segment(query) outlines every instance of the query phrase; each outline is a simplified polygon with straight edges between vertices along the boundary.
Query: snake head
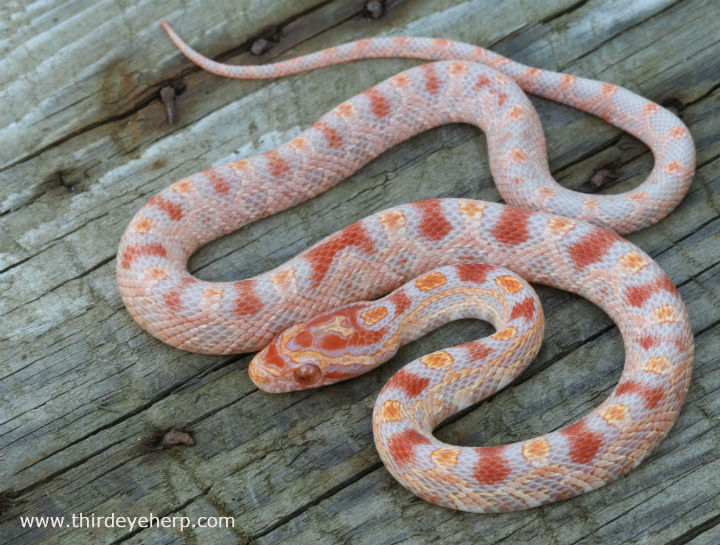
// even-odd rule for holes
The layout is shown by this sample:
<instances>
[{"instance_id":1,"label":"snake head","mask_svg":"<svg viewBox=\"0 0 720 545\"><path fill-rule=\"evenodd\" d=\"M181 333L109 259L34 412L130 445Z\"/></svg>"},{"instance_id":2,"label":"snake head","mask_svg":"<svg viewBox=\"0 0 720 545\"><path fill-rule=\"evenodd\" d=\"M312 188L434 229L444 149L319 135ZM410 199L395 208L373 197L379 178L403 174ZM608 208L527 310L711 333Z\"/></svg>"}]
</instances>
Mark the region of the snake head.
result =
<instances>
[{"instance_id":1,"label":"snake head","mask_svg":"<svg viewBox=\"0 0 720 545\"><path fill-rule=\"evenodd\" d=\"M378 331L369 332L359 318L369 303L361 302L344 306L318 316L308 321L286 329L253 358L248 369L251 379L262 390L273 393L278 393L311 388L329 384L357 376L375 367L390 357L378 362L374 354L367 356L375 351L368 341L380 336Z\"/></svg>"}]
</instances>

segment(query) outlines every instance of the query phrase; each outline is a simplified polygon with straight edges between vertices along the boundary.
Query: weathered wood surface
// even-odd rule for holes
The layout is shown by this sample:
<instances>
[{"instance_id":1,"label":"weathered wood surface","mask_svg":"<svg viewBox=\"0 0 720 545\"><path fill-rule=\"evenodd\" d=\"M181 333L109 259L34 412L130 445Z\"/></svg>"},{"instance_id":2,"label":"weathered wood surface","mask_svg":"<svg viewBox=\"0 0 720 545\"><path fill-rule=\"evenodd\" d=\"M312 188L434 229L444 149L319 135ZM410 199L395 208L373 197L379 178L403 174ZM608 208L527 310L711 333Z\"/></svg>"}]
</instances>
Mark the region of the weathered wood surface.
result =
<instances>
[{"instance_id":1,"label":"weathered wood surface","mask_svg":"<svg viewBox=\"0 0 720 545\"><path fill-rule=\"evenodd\" d=\"M0 542L4 544L57 543L554 543L714 544L720 542L720 371L720 289L719 114L720 110L719 4L713 0L579 1L390 0L381 19L369 19L363 1L123 2L80 0L62 3L11 3L0 10L0 299ZM177 53L156 22L166 16L189 42L205 53L235 63L258 62L248 51L257 37L271 38L273 46L261 59L284 58L361 37L396 34L447 37L490 47L524 63L615 82L677 109L692 131L698 148L698 169L691 191L680 207L658 225L628 237L652 255L671 276L686 302L696 335L696 358L692 385L680 419L656 452L632 474L595 492L565 502L523 512L489 516L452 512L420 501L397 484L381 466L372 442L370 409L382 384L405 362L425 352L489 332L489 328L470 321L453 324L403 349L393 362L361 378L321 390L276 396L257 391L246 374L249 356L215 357L179 352L152 339L129 318L114 285L114 255L120 235L135 211L155 192L175 180L206 167L263 151L293 136L334 105L412 63L400 60L365 61L276 81L246 82L223 80L198 71ZM500 200L489 174L484 136L473 127L454 125L431 130L390 151L326 194L209 245L192 258L191 269L203 279L237 279L276 266L342 225L389 206L422 198L453 196ZM497 444L544 433L579 417L605 397L619 378L624 351L617 330L601 311L575 296L540 288L549 327L540 357L515 385L440 429L439 437L464 444ZM644 146L595 118L534 98L546 131L552 170L562 184L588 191L592 173L613 163L620 178L610 192L636 185L651 169L652 156ZM19 516L80 514L234 516L235 529L27 529L20 526ZM171 427L191 431L196 445L159 449L159 437ZM169 127L158 90L168 85L177 90L177 123Z\"/></svg>"}]
</instances>

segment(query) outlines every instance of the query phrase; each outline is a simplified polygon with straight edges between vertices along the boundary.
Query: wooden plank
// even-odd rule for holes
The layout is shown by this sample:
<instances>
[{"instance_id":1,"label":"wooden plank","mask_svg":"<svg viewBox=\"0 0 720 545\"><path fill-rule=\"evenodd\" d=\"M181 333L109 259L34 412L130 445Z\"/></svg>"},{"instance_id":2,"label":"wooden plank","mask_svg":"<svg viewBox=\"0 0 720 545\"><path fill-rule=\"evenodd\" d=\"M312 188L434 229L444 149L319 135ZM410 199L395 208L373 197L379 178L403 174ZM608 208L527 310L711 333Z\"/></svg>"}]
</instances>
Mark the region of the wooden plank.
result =
<instances>
[{"instance_id":1,"label":"wooden plank","mask_svg":"<svg viewBox=\"0 0 720 545\"><path fill-rule=\"evenodd\" d=\"M370 21L361 2L248 3L241 11L221 2L193 5L140 3L122 12L109 3L39 4L7 14L10 30L0 44L14 76L0 79L0 99L15 108L3 118L0 182L0 369L0 472L8 489L1 499L0 543L103 542L385 543L556 542L709 543L720 519L716 451L719 419L717 357L720 296L717 111L719 65L715 27L720 13L712 1L506 3L420 0L387 2L384 17ZM149 196L174 180L210 165L267 150L293 136L334 105L410 64L400 60L367 61L271 82L229 82L190 68L156 28L159 17L166 15L196 48L234 63L258 62L247 52L256 36L280 39L261 59L284 58L364 36L402 34L441 36L489 46L522 62L620 83L656 101L674 100L696 139L699 169L689 196L664 222L629 237L656 258L682 291L698 338L693 385L679 422L651 459L626 478L585 496L535 510L489 517L446 511L422 502L404 490L382 468L372 443L370 413L378 390L400 365L426 352L491 331L471 320L452 324L407 347L387 366L359 379L317 391L274 396L257 391L246 375L247 356L213 357L183 353L158 343L137 327L122 306L114 284L114 255L119 237L132 214ZM425 133L388 152L325 195L206 246L193 257L190 269L203 278L233 280L275 266L346 223L397 203L442 195L499 200L489 175L483 135L467 126L447 126ZM549 289L541 290L548 326L541 356L514 386L439 430L439 437L465 444L496 444L546 432L583 414L607 395L619 376L623 346L605 314L578 298ZM618 160L619 182L609 191L620 191L641 181L653 162L645 147L594 118L544 101L534 100L547 133L552 170L564 185L583 188L593 171ZM22 529L19 515L66 515L79 512L143 514L148 513L235 516L236 529L215 531ZM169 128L156 92L168 84L179 90L177 124ZM192 431L196 446L159 449L159 437L172 426ZM24 105L30 95L39 108Z\"/></svg>"}]
</instances>

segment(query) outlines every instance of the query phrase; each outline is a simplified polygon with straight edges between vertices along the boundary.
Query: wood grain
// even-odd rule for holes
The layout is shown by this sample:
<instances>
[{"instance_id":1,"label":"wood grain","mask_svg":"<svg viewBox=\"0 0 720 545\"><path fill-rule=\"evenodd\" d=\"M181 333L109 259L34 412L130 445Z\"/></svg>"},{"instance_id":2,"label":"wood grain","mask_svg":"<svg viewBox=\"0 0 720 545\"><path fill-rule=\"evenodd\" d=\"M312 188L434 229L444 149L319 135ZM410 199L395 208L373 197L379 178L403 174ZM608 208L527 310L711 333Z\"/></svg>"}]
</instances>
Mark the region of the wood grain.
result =
<instances>
[{"instance_id":1,"label":"wood grain","mask_svg":"<svg viewBox=\"0 0 720 545\"><path fill-rule=\"evenodd\" d=\"M507 2L444 0L386 0L382 18L369 18L362 1L174 2L15 4L0 8L0 47L5 69L0 72L0 423L0 543L428 543L580 543L711 544L720 539L720 461L720 376L716 363L720 350L720 192L718 6L710 0ZM267 150L297 134L331 107L412 63L400 60L364 61L276 81L239 82L219 79L193 68L175 51L156 21L165 16L192 46L229 63L249 63L293 56L362 37L403 34L457 39L489 47L520 62L621 84L653 100L676 107L693 134L698 150L698 172L687 198L666 220L629 238L654 257L668 273L685 299L696 335L694 379L680 420L650 459L626 477L586 496L528 511L489 516L451 512L420 501L397 484L381 466L372 442L371 409L381 385L404 363L428 351L486 334L490 327L470 321L456 322L404 348L393 361L369 375L321 390L274 396L258 391L247 377L248 356L214 357L180 352L157 342L131 321L115 288L114 255L124 227L144 201L171 182L206 167ZM192 257L191 270L203 279L236 280L276 266L342 225L398 203L447 196L500 200L489 174L484 135L470 126L450 125L420 135L390 151L326 194L208 245ZM547 432L582 415L607 395L619 377L624 352L616 328L598 308L564 292L540 289L548 324L542 353L515 385L441 427L438 437L463 444L498 444ZM653 160L645 146L595 118L539 99L533 99L545 128L552 172L563 185L588 190L593 173L611 167L615 178L602 192L622 191L646 177ZM235 529L28 529L21 526L19 516L67 516L79 514L234 516ZM190 432L196 445L161 449L162 434L173 427ZM176 121L170 127L158 92L169 85L176 91ZM259 37L271 46L259 59L249 51Z\"/></svg>"}]
</instances>

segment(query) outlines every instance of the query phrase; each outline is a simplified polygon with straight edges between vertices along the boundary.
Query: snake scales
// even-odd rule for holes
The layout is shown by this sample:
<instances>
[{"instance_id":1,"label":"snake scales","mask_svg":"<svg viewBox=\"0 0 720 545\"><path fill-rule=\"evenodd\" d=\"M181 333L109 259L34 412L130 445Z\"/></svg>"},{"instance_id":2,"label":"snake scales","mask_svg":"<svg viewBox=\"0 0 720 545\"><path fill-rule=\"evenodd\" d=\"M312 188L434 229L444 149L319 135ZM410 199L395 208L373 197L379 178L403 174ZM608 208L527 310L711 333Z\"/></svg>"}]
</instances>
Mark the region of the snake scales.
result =
<instances>
[{"instance_id":1,"label":"snake scales","mask_svg":"<svg viewBox=\"0 0 720 545\"><path fill-rule=\"evenodd\" d=\"M404 486L425 499L447 507L482 513L523 509L588 492L632 470L660 443L679 413L691 376L693 337L684 306L670 279L651 258L619 235L652 225L674 208L686 193L694 171L694 146L687 127L667 109L616 85L524 66L480 47L448 40L404 37L361 40L282 62L257 66L230 66L215 62L190 49L164 21L163 26L179 49L199 67L224 77L273 78L353 60L377 57L406 57L433 61L398 74L337 106L292 141L261 155L199 172L164 189L137 212L121 239L117 262L118 286L132 318L154 336L181 349L213 354L261 351L250 364L250 377L264 391L279 392L328 384L368 371L393 356L397 347L450 320L471 316L492 322L498 331L489 337L425 355L397 372L381 391L373 415L375 442L385 466ZM378 212L335 233L279 267L255 277L234 282L207 282L188 274L187 259L200 246L260 218L288 208L328 189L392 146L431 127L454 122L472 123L486 132L492 174L507 205L463 199L429 199ZM536 438L494 447L459 447L439 442L431 432L440 421L503 387L525 368L538 350L543 327L542 309L525 280L574 292L603 308L619 326L627 355L619 384L605 401L577 422ZM645 142L653 152L656 164L648 178L635 189L618 195L588 195L567 190L554 181L548 168L544 136L537 116L524 91L592 113Z\"/></svg>"}]
</instances>

